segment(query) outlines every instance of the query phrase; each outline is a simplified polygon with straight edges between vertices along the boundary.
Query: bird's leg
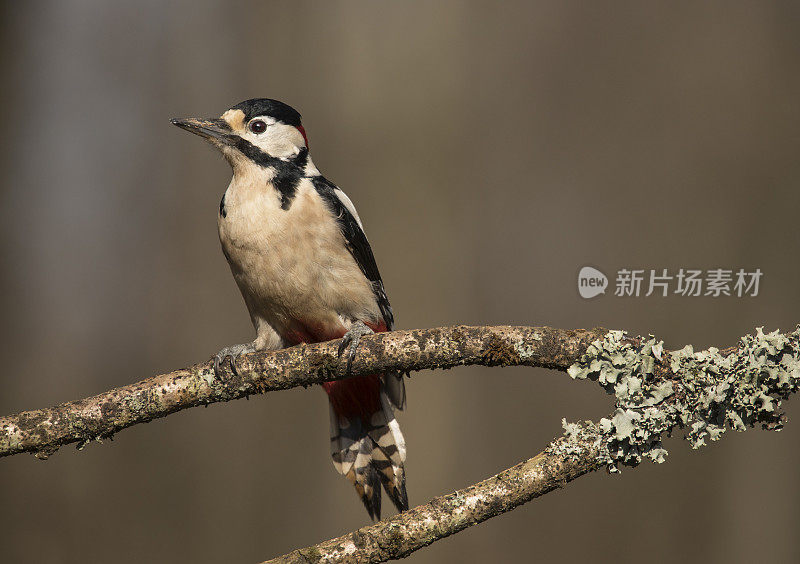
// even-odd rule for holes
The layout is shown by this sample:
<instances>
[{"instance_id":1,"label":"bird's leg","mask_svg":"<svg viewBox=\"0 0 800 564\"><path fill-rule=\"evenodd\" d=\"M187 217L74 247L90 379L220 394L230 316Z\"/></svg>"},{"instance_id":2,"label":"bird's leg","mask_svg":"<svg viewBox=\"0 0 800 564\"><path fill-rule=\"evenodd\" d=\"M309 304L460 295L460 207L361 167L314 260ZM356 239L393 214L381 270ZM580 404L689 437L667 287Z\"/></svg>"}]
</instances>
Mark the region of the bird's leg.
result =
<instances>
[{"instance_id":1,"label":"bird's leg","mask_svg":"<svg viewBox=\"0 0 800 564\"><path fill-rule=\"evenodd\" d=\"M230 365L233 373L238 375L238 371L236 367L236 362L239 357L244 354L255 352L257 350L254 342L249 343L238 344L223 348L214 356L214 369L216 377L224 381L223 373L220 369L220 365L224 362L226 358L230 358Z\"/></svg>"},{"instance_id":2,"label":"bird's leg","mask_svg":"<svg viewBox=\"0 0 800 564\"><path fill-rule=\"evenodd\" d=\"M362 336L375 333L366 324L359 320L353 323L348 331L343 337L338 349L338 357L341 358L346 347L351 346L347 356L346 374L350 374L353 361L356 355L358 345Z\"/></svg>"}]
</instances>

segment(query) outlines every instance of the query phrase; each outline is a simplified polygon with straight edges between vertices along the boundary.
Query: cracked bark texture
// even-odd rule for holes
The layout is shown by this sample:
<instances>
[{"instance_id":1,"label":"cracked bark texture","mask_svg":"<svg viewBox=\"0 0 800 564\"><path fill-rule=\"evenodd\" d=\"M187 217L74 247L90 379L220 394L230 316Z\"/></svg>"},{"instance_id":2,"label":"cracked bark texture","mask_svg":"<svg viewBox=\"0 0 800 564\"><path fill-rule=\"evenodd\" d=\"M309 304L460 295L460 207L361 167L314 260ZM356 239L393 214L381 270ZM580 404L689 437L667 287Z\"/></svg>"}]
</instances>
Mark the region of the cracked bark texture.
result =
<instances>
[{"instance_id":1,"label":"cracked bark texture","mask_svg":"<svg viewBox=\"0 0 800 564\"><path fill-rule=\"evenodd\" d=\"M255 394L309 385L344 378L343 366L337 355L338 341L300 346L275 351L258 352L243 356L237 363L238 374L231 374L228 364L224 381L215 378L211 361L163 374L87 398L48 408L28 411L0 418L0 457L27 452L45 459L63 445L77 443L81 446L89 441L107 438L126 428L193 407L236 399ZM419 330L396 331L363 337L351 375L359 375L394 371L405 372L465 365L507 366L514 365L536 366L564 370L582 355L591 342L602 337L607 331L601 328L571 331L546 327L504 326L481 327L471 326L454 326Z\"/></svg>"}]
</instances>

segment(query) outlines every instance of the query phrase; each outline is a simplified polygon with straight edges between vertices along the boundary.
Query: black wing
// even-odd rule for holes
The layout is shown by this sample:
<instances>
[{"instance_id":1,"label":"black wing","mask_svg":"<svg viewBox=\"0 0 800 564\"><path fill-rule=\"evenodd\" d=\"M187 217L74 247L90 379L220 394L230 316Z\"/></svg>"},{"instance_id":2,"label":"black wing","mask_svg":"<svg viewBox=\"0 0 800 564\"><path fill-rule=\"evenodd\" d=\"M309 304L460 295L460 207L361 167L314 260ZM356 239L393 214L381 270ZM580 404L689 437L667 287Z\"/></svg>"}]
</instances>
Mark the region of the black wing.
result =
<instances>
[{"instance_id":1,"label":"black wing","mask_svg":"<svg viewBox=\"0 0 800 564\"><path fill-rule=\"evenodd\" d=\"M372 250L364 233L357 220L335 192L337 187L322 176L315 176L310 179L318 192L331 208L337 219L348 249L356 261L361 271L372 284L373 291L388 330L393 330L393 314Z\"/></svg>"}]
</instances>

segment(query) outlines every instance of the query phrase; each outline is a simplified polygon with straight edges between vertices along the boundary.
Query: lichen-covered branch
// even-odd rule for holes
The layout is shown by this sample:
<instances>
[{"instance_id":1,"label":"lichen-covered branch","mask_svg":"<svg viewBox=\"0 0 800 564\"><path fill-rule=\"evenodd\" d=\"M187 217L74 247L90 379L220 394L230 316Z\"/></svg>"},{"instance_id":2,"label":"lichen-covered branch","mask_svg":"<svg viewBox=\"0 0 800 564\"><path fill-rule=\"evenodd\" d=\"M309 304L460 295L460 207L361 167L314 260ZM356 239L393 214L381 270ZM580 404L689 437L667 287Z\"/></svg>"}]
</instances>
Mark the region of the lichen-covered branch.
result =
<instances>
[{"instance_id":1,"label":"lichen-covered branch","mask_svg":"<svg viewBox=\"0 0 800 564\"><path fill-rule=\"evenodd\" d=\"M533 499L563 486L574 479L603 466L598 448L600 433L597 425L586 422L573 425L568 434L555 440L543 452L532 458L474 485L434 499L428 503L348 534L310 547L299 549L263 564L306 564L310 562L373 563L401 558L436 541L515 508Z\"/></svg>"},{"instance_id":2,"label":"lichen-covered branch","mask_svg":"<svg viewBox=\"0 0 800 564\"><path fill-rule=\"evenodd\" d=\"M663 350L663 342L652 338L628 338L620 331L610 331L593 343L566 371L572 378L594 380L615 397L615 413L599 422L563 423L565 433L535 457L482 482L344 536L286 554L268 562L281 563L332 562L371 563L400 558L431 543L514 508L590 472L604 467L615 472L621 465L636 466L645 458L663 463L667 453L662 444L662 437L684 427L694 449L702 446L707 438L717 441L728 428L741 431L760 423L765 429L779 430L785 420L780 403L800 387L800 329L787 334L776 331L765 335L759 327L755 335L744 336L736 347L695 352L690 345L674 352Z\"/></svg>"},{"instance_id":3,"label":"lichen-covered branch","mask_svg":"<svg viewBox=\"0 0 800 564\"><path fill-rule=\"evenodd\" d=\"M512 509L596 469L638 465L644 458L663 463L667 453L662 444L663 437L683 428L694 449L702 446L706 439L718 440L727 429L741 431L758 424L767 429L780 429L785 420L781 403L800 386L800 328L790 333L775 332L743 336L735 347L695 352L691 346L668 352L656 338L627 338L623 332L600 329L569 331L544 327L456 327L390 332L363 338L351 375L409 371L479 364L489 366L527 365L564 370L573 378L593 380L614 397L615 411L597 423L563 423L566 432L537 456L480 483L349 534L280 557L274 562L379 562L405 556L433 542ZM338 341L246 355L237 363L238 371L222 381L215 378L211 361L123 387L89 398L50 408L0 418L0 457L27 451L44 458L64 444L101 439L127 427L191 407L239 398L252 394L314 384L344 378L343 365L337 357Z\"/></svg>"},{"instance_id":4,"label":"lichen-covered branch","mask_svg":"<svg viewBox=\"0 0 800 564\"><path fill-rule=\"evenodd\" d=\"M721 351L714 347L698 352L690 345L673 352L663 350L663 342L654 338L630 340L620 331L610 331L603 339L592 344L580 360L567 370L572 378L596 380L609 394L615 395L616 409L611 416L600 421L608 467L613 471L620 465L636 466L644 458L663 463L667 452L662 445L662 438L678 429L688 429L686 436L694 450L704 445L706 439L717 441L727 429L742 431L760 424L764 429L781 430L785 420L781 402L797 391L800 384L800 328L790 333L773 332L766 334L758 327L756 334L742 337L737 346Z\"/></svg>"},{"instance_id":5,"label":"lichen-covered branch","mask_svg":"<svg viewBox=\"0 0 800 564\"><path fill-rule=\"evenodd\" d=\"M338 341L244 355L237 363L238 371L221 381L214 376L212 362L208 362L157 376L85 399L0 418L0 457L28 451L44 459L64 444L77 443L81 446L90 441L110 437L122 429L192 407L236 399L255 394L313 384L343 378L343 366L337 355ZM607 331L603 329L569 331L544 327L517 327L505 326L485 327L456 326L421 330L398 331L363 337L351 375L391 372L403 372L477 364L539 366L564 370L584 353L591 342L602 337Z\"/></svg>"}]
</instances>

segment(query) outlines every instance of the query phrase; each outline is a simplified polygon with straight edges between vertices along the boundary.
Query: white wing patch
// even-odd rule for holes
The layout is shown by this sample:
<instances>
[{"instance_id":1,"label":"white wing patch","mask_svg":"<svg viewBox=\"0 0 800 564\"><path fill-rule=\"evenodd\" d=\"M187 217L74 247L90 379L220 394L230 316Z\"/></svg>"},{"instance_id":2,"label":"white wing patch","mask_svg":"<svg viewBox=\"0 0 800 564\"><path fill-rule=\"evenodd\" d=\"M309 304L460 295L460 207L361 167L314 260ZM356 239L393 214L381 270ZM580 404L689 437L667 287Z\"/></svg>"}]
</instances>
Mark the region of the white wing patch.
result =
<instances>
[{"instance_id":1,"label":"white wing patch","mask_svg":"<svg viewBox=\"0 0 800 564\"><path fill-rule=\"evenodd\" d=\"M334 193L342 203L354 217L363 232L363 226L359 216L352 202L346 194L340 188L336 187L334 190Z\"/></svg>"}]
</instances>

